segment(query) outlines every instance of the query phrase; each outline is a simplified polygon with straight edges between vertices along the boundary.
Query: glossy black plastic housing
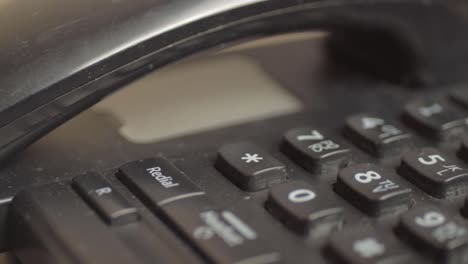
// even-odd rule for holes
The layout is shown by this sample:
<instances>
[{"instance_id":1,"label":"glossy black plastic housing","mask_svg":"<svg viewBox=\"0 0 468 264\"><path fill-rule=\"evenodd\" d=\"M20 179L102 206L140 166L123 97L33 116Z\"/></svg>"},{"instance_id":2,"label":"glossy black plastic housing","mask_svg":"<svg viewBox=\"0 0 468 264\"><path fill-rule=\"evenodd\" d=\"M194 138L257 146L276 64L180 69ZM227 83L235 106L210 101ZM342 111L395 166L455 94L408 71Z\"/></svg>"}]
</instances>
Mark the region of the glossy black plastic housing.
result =
<instances>
[{"instance_id":1,"label":"glossy black plastic housing","mask_svg":"<svg viewBox=\"0 0 468 264\"><path fill-rule=\"evenodd\" d=\"M25 263L75 263L80 261L84 263L115 263L126 260L125 253L139 253L132 261L139 264L138 257L145 258L142 263L199 263L197 256L206 257L202 252L190 250L191 242L178 236L175 227L132 187L126 187L121 175L116 173L125 163L155 157L164 157L175 165L178 169L222 208L230 208L253 218L247 223L262 227L258 231L273 248L279 250L285 263L327 263L323 251L329 236L317 240L309 238L322 234L322 229L312 231L310 236L300 236L287 227L264 207L268 197L268 189L252 193L243 191L215 167L217 153L224 144L248 141L259 146L284 165L291 181L297 180L304 181L317 188L328 198L344 208L343 215L334 220L343 219L343 228L379 226L379 231L393 233L393 228L398 225L399 213L385 215L382 219L370 216L367 211L347 201L334 190L338 166L331 164L316 172L303 170L301 162L281 150L281 142L286 132L294 128L313 127L329 138L344 143L351 150L353 163L367 163L378 164L394 172L400 163L399 152L389 151L390 156L376 157L359 148L353 139L343 137L343 129L348 118L359 113L374 113L388 122L412 134L415 147L433 146L452 156L459 150L456 142L435 142L426 137L425 132L403 122L401 116L406 104L426 97L448 99L452 87L428 87L413 89L391 84L374 76L364 74L354 66L347 67L329 60L323 33L313 38L264 46L251 46L247 49L235 49L193 59L180 65L202 65L207 60L239 57L247 58L258 65L303 105L303 109L296 113L255 121L147 144L133 144L123 137L119 131L122 127L112 116L90 110L71 120L1 166L0 177L0 249L8 247ZM88 170L102 175L134 206L141 211L139 224L146 220L151 230L135 225L107 225L96 210L68 185L74 177ZM409 206L416 207L425 203L432 203L463 220L460 210L465 205L463 195L451 200L442 200L433 198L399 174L398 178L413 190L414 203ZM113 240L120 239L127 245L127 250L107 243L108 247L99 250L108 238ZM466 64L458 69L461 79L467 80ZM437 75L453 74L451 66L439 71ZM187 199L186 208L196 208L198 202ZM94 252L83 251L80 245L88 245ZM172 241L174 248L168 251L164 244ZM156 120L163 123L172 121L169 117ZM410 263L430 263L427 258ZM93 239L98 232L104 236ZM227 75L240 76L235 71ZM411 249L405 244L401 244L403 248ZM194 87L190 81L186 87ZM160 192L148 190L154 195ZM209 84L210 78L203 78ZM463 83L459 88L467 88ZM7 202L14 196L12 203Z\"/></svg>"},{"instance_id":2,"label":"glossy black plastic housing","mask_svg":"<svg viewBox=\"0 0 468 264\"><path fill-rule=\"evenodd\" d=\"M455 73L457 64L468 57L468 38L465 20L462 15L467 5L461 2L414 0L344 1L318 0L201 0L197 1L175 0L94 1L88 0L69 2L54 0L42 0L29 3L15 1L4 4L0 10L0 49L0 160L9 156L96 102L109 93L143 74L186 56L207 48L245 37L313 28L325 29L335 33L330 39L330 46L342 58L353 61L362 67L387 79L398 82L448 82L453 76L436 76L434 69L440 67L453 67Z\"/></svg>"}]
</instances>

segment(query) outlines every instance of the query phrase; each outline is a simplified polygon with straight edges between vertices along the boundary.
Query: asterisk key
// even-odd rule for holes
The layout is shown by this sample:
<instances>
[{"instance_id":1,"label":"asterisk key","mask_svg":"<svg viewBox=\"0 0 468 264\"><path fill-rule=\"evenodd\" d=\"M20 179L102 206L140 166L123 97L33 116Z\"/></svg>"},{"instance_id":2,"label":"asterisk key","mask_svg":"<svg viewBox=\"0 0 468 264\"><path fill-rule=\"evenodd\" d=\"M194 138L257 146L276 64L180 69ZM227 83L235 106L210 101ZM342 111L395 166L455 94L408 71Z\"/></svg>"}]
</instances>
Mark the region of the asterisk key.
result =
<instances>
[{"instance_id":1,"label":"asterisk key","mask_svg":"<svg viewBox=\"0 0 468 264\"><path fill-rule=\"evenodd\" d=\"M257 163L261 161L262 159L263 161L263 157L259 156L258 154L254 154L246 153L241 159L245 161L246 163L250 163L252 162Z\"/></svg>"}]
</instances>

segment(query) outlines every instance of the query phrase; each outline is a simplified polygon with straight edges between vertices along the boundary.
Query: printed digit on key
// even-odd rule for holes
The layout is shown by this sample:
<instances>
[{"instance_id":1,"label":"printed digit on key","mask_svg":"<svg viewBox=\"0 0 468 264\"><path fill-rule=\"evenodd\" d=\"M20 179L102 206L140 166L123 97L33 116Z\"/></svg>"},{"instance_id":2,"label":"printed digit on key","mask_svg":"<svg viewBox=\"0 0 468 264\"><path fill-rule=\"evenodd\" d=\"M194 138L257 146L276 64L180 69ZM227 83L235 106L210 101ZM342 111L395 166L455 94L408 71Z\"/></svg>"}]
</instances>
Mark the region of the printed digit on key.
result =
<instances>
[{"instance_id":1,"label":"printed digit on key","mask_svg":"<svg viewBox=\"0 0 468 264\"><path fill-rule=\"evenodd\" d=\"M374 180L381 179L381 175L374 171L369 171L365 173L359 173L355 174L355 178L358 182L363 183L369 183Z\"/></svg>"},{"instance_id":2,"label":"printed digit on key","mask_svg":"<svg viewBox=\"0 0 468 264\"><path fill-rule=\"evenodd\" d=\"M433 165L439 162L439 161L444 162L446 161L443 157L437 154L433 154L435 155L430 155L425 158L423 157L421 157L417 160L421 163L425 165Z\"/></svg>"},{"instance_id":3,"label":"printed digit on key","mask_svg":"<svg viewBox=\"0 0 468 264\"><path fill-rule=\"evenodd\" d=\"M315 192L312 191L307 189L296 189L298 190L291 191L288 196L288 198L291 202L296 203L302 203L310 201L314 199L315 199L316 195Z\"/></svg>"},{"instance_id":4,"label":"printed digit on key","mask_svg":"<svg viewBox=\"0 0 468 264\"><path fill-rule=\"evenodd\" d=\"M424 214L424 216L415 218L415 223L419 225L420 226L428 228L438 226L444 223L446 219L444 215L438 212L431 211Z\"/></svg>"}]
</instances>

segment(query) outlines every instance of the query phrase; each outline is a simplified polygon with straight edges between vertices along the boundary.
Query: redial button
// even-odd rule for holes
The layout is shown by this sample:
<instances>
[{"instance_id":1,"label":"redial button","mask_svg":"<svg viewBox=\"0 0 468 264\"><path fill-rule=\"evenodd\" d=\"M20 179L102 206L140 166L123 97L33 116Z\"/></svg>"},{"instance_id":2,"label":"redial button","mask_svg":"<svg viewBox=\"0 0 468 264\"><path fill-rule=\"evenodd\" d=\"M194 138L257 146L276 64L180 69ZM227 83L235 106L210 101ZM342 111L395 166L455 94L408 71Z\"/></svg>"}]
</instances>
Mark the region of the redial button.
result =
<instances>
[{"instance_id":1,"label":"redial button","mask_svg":"<svg viewBox=\"0 0 468 264\"><path fill-rule=\"evenodd\" d=\"M204 195L204 192L189 180L185 175L166 160L161 158L152 158L128 163L121 167L117 173L117 177L137 196L144 201L158 207L183 199L190 198L195 196Z\"/></svg>"}]
</instances>

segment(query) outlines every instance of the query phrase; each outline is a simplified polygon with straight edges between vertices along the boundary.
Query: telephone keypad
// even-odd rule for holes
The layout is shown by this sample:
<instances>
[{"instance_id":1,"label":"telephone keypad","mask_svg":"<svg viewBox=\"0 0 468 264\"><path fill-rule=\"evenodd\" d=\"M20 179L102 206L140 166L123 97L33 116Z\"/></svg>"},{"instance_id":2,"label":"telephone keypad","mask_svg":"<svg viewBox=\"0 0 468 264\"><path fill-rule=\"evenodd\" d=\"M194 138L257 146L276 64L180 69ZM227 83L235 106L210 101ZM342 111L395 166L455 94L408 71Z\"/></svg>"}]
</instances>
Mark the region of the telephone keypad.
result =
<instances>
[{"instance_id":1,"label":"telephone keypad","mask_svg":"<svg viewBox=\"0 0 468 264\"><path fill-rule=\"evenodd\" d=\"M121 165L105 177L93 173L79 176L73 180L72 186L90 207L89 214L95 211L104 227L132 229L136 225L145 225L148 215L157 219L183 244L204 261L210 263L316 263L383 264L430 263L461 264L468 263L468 143L468 134L463 134L467 113L448 102L424 99L410 102L399 119L388 119L376 114L349 114L334 129L311 125L295 124L276 130L273 144L268 145L267 141L233 137L193 156L157 157L134 161ZM445 135L457 131L461 144L445 147ZM299 260L293 256L298 252L309 257ZM198 167L193 163L202 161L203 165ZM298 250L291 254L291 248ZM142 205L134 206L135 201Z\"/></svg>"}]
</instances>

